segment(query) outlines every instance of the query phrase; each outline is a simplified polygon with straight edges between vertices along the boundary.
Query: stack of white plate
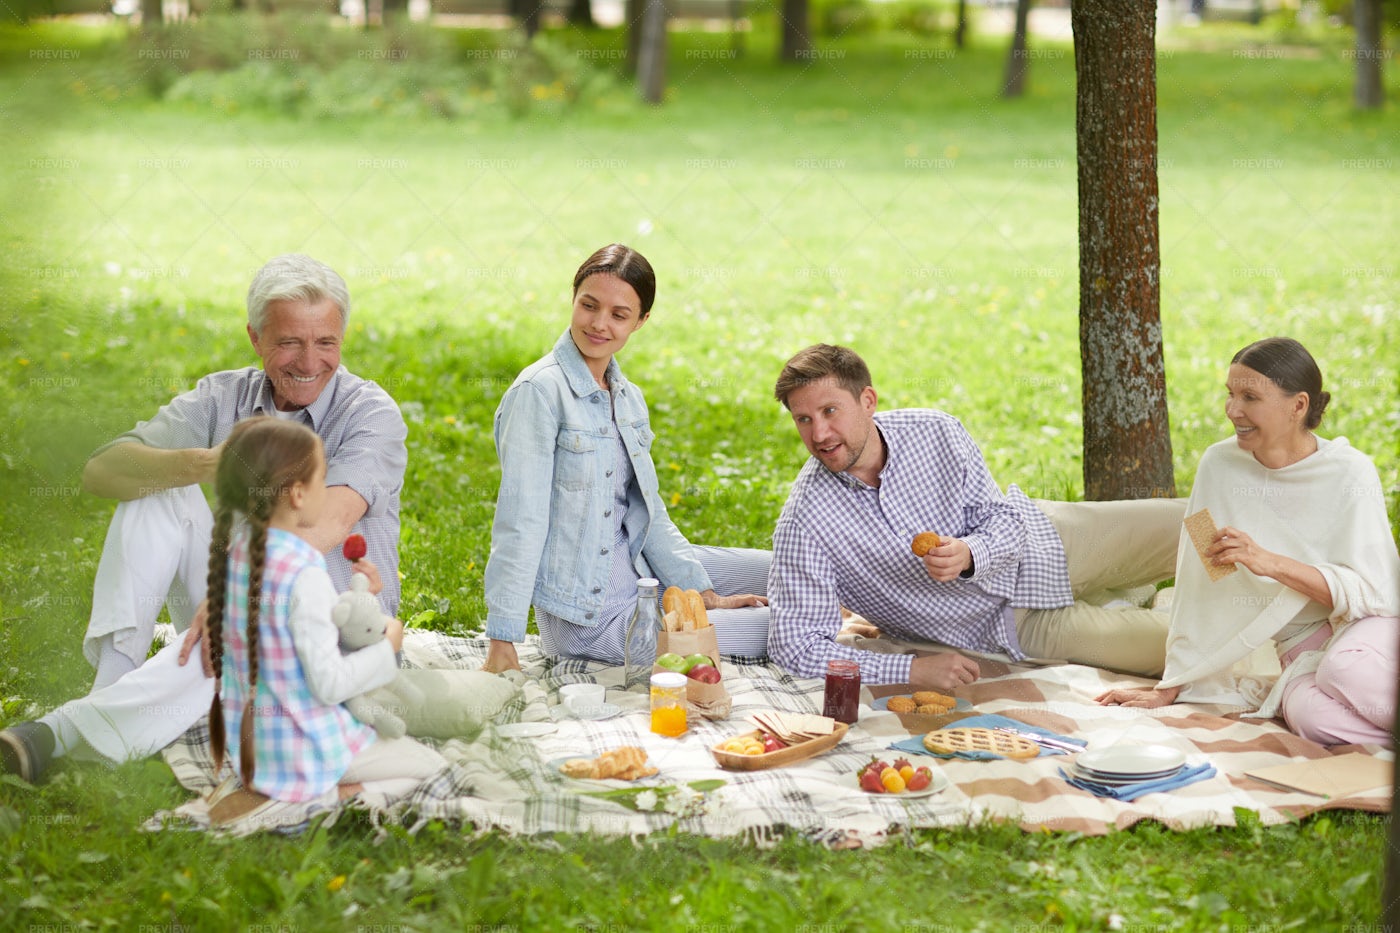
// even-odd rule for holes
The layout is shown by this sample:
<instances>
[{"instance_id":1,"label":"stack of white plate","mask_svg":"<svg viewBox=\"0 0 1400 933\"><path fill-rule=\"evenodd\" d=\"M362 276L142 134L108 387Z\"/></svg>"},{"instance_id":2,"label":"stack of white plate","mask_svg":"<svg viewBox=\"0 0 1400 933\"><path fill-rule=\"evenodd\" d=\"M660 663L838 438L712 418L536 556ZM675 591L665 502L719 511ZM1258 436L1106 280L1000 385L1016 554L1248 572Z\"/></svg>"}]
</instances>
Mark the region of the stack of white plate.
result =
<instances>
[{"instance_id":1,"label":"stack of white plate","mask_svg":"<svg viewBox=\"0 0 1400 933\"><path fill-rule=\"evenodd\" d=\"M1181 751L1167 746L1157 745L1137 746L1122 745L1087 750L1076 755L1074 761L1068 764L1064 770L1072 776L1103 785L1122 786L1159 781L1173 777L1185 768L1186 756Z\"/></svg>"}]
</instances>

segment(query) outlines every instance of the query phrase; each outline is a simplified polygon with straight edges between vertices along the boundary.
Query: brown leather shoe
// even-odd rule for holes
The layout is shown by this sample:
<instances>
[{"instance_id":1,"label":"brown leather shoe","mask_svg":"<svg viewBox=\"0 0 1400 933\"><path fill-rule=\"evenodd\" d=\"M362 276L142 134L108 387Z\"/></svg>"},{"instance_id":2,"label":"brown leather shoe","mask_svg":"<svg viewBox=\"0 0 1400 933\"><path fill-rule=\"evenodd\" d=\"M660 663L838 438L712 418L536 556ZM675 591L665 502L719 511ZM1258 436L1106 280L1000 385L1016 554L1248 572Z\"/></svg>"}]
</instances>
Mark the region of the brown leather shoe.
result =
<instances>
[{"instance_id":1,"label":"brown leather shoe","mask_svg":"<svg viewBox=\"0 0 1400 933\"><path fill-rule=\"evenodd\" d=\"M260 809L272 803L271 799L263 794L242 788L237 788L229 792L210 805L209 812L211 823L215 826L224 826L253 815Z\"/></svg>"}]
</instances>

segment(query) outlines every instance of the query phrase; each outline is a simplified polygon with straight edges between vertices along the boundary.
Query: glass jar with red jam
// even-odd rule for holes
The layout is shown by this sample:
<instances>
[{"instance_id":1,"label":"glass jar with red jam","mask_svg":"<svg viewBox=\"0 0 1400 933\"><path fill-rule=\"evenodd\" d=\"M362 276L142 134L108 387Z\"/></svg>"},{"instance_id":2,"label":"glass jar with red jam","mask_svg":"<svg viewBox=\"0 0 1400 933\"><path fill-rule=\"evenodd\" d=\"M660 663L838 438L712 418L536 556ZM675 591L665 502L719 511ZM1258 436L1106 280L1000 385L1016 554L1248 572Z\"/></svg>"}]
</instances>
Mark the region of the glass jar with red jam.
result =
<instances>
[{"instance_id":1,"label":"glass jar with red jam","mask_svg":"<svg viewBox=\"0 0 1400 933\"><path fill-rule=\"evenodd\" d=\"M847 724L853 723L858 719L859 697L861 684L859 663L852 660L833 660L828 662L825 684L823 715Z\"/></svg>"}]
</instances>

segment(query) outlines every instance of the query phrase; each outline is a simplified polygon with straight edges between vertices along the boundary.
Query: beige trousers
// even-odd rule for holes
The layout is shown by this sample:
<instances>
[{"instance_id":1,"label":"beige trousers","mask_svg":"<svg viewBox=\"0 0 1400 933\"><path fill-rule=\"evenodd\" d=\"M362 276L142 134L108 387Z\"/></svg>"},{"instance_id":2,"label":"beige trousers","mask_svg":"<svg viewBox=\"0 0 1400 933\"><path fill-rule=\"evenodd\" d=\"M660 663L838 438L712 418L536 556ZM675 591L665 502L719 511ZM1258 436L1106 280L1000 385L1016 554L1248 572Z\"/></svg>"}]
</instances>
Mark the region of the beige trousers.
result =
<instances>
[{"instance_id":1,"label":"beige trousers","mask_svg":"<svg viewBox=\"0 0 1400 933\"><path fill-rule=\"evenodd\" d=\"M1077 602L1059 609L1015 609L1015 620L1022 651L1035 658L1063 660L1152 677L1159 676L1164 668L1168 614L1133 606L1103 606L1124 591L1156 583L1173 576L1186 500L1178 498L1087 502L1034 501L1049 519L1063 541L1072 592Z\"/></svg>"}]
</instances>

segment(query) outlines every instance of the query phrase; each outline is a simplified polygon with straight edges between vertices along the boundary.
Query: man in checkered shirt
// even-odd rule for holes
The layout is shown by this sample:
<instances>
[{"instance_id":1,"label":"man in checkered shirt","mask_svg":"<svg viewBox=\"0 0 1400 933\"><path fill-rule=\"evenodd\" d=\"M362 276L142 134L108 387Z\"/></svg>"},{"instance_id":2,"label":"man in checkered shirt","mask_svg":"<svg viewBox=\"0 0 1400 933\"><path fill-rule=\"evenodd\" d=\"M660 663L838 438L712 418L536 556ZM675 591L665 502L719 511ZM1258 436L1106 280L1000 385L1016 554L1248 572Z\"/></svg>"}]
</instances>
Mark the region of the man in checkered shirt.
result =
<instances>
[{"instance_id":1,"label":"man in checkered shirt","mask_svg":"<svg viewBox=\"0 0 1400 933\"><path fill-rule=\"evenodd\" d=\"M84 487L94 495L119 500L100 558L84 652L97 669L93 692L39 719L0 731L0 770L36 781L51 758L74 752L121 761L157 752L199 720L212 702L212 680L189 657L200 637L213 517L199 484L212 482L224 441L237 421L257 414L300 421L319 435L325 447L327 500L319 522L302 535L325 554L329 573L338 590L348 589L352 569L339 547L350 533L362 534L384 587L377 596L385 613L396 614L399 600L398 553L400 497L406 463L406 426L396 403L382 388L349 372L339 361L351 304L347 285L332 268L306 255L284 255L270 260L255 276L247 295L247 335L263 366L212 373L162 407L154 416L95 451L84 468ZM145 660L162 604L187 637Z\"/></svg>"},{"instance_id":2,"label":"man in checkered shirt","mask_svg":"<svg viewBox=\"0 0 1400 933\"><path fill-rule=\"evenodd\" d=\"M879 413L868 367L855 351L819 344L797 353L785 366L774 388L812 456L800 471L776 527L768 590L772 614L768 653L781 666L802 677L823 677L830 659L857 660L866 684L907 683L915 689L953 690L979 678L978 662L956 649L1007 657L1061 659L1156 677L1164 664L1168 615L1110 598L1118 592L1172 577L1185 499L1068 503L1030 500L1013 484L1003 494L987 469L980 450L957 419L939 410L910 408ZM866 651L839 640L842 606L879 627L880 639L857 641ZM942 543L920 559L910 550L911 539L921 532L937 532ZM909 642L932 651L915 658Z\"/></svg>"}]
</instances>

